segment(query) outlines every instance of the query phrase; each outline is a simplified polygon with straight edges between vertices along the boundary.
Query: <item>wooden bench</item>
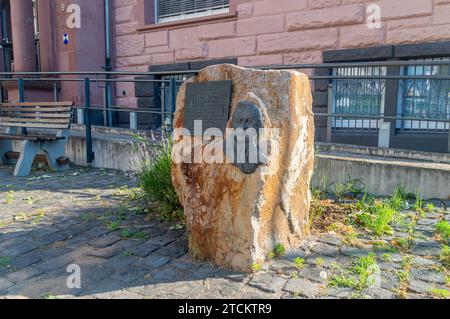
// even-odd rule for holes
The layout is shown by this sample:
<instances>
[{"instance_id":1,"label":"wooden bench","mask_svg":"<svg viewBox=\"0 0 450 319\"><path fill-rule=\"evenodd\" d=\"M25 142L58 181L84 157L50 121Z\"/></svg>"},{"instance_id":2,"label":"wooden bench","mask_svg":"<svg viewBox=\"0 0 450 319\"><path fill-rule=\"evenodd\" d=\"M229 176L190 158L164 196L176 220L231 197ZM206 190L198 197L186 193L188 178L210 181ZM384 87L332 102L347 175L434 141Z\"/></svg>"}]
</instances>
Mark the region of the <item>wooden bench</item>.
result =
<instances>
[{"instance_id":1,"label":"wooden bench","mask_svg":"<svg viewBox=\"0 0 450 319\"><path fill-rule=\"evenodd\" d=\"M6 133L0 133L0 162L8 164L13 160L18 159L13 176L28 176L31 170L32 164L36 158L45 159L51 168L60 169L67 167L68 161L64 156L65 152L65 145L67 141L72 117L73 102L25 102L21 103L0 103L0 127L6 127ZM13 152L12 141L21 141L21 148L20 153ZM36 132L29 134L27 129L36 129Z\"/></svg>"}]
</instances>

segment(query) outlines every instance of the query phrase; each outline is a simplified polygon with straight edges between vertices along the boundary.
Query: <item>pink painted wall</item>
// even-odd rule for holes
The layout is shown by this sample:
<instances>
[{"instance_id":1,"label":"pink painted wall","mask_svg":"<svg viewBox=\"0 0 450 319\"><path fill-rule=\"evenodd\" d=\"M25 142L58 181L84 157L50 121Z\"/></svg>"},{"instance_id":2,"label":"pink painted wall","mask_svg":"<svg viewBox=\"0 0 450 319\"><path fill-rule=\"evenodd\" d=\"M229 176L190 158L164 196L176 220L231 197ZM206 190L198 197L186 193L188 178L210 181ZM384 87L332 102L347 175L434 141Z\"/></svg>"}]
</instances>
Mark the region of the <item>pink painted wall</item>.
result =
<instances>
[{"instance_id":1,"label":"pink painted wall","mask_svg":"<svg viewBox=\"0 0 450 319\"><path fill-rule=\"evenodd\" d=\"M358 0L258 0L239 1L237 5L237 18L231 21L203 23L196 25L151 31L137 31L142 14L139 0L115 0L115 35L116 56L115 63L117 70L144 71L152 64L162 64L186 61L232 57L237 57L239 65L250 66L277 64L322 63L322 50L364 47L389 44L399 44L450 40L450 0L384 0L380 1ZM377 4L381 7L382 25L381 29L368 29L367 24L367 7L371 4ZM117 91L124 89L132 93L132 85L122 84ZM131 104L133 100L128 97L121 100L125 104Z\"/></svg>"}]
</instances>

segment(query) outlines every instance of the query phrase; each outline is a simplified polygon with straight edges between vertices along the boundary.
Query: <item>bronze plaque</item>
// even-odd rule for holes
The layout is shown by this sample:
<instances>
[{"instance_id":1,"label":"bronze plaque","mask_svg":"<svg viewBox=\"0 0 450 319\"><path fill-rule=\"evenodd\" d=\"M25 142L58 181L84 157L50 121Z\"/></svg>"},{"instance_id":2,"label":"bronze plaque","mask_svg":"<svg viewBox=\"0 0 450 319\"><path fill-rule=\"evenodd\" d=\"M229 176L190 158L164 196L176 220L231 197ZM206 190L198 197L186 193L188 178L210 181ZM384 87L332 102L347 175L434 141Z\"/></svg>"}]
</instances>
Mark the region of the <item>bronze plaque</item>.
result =
<instances>
[{"instance_id":1,"label":"bronze plaque","mask_svg":"<svg viewBox=\"0 0 450 319\"><path fill-rule=\"evenodd\" d=\"M224 132L229 118L232 85L232 81L209 81L211 82L187 83L185 100L184 119L184 128L188 129L193 136L194 134L194 120L202 120L202 130L201 135L206 130L210 128L217 128Z\"/></svg>"}]
</instances>

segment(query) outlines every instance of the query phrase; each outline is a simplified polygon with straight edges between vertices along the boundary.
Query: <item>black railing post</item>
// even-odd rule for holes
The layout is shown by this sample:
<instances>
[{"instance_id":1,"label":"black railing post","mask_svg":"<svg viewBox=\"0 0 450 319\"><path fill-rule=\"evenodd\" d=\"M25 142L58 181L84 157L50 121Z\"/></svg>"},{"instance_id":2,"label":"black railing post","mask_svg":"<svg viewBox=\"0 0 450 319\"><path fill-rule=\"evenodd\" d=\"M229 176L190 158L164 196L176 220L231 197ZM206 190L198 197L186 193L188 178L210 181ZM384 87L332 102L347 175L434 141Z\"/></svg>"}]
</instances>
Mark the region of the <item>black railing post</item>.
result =
<instances>
[{"instance_id":1,"label":"black railing post","mask_svg":"<svg viewBox=\"0 0 450 319\"><path fill-rule=\"evenodd\" d=\"M24 87L24 80L21 78L19 78L18 81L18 94L19 102L25 102Z\"/></svg>"},{"instance_id":2,"label":"black railing post","mask_svg":"<svg viewBox=\"0 0 450 319\"><path fill-rule=\"evenodd\" d=\"M24 80L21 78L19 78L18 81L18 94L19 102L23 103L24 101L25 103L24 85ZM25 135L27 134L27 128L23 127L21 129L21 133Z\"/></svg>"},{"instance_id":3,"label":"black railing post","mask_svg":"<svg viewBox=\"0 0 450 319\"><path fill-rule=\"evenodd\" d=\"M169 130L172 131L173 131L173 116L176 109L177 88L176 78L174 77L173 76L170 80L170 94L169 113L170 111L169 118Z\"/></svg>"},{"instance_id":4,"label":"black railing post","mask_svg":"<svg viewBox=\"0 0 450 319\"><path fill-rule=\"evenodd\" d=\"M91 124L91 112L90 107L91 109L90 96L90 80L89 78L85 78L84 85L85 83L85 108L84 117L86 132L86 151L87 163L89 164L93 162L93 157L94 157L92 149L92 145Z\"/></svg>"}]
</instances>

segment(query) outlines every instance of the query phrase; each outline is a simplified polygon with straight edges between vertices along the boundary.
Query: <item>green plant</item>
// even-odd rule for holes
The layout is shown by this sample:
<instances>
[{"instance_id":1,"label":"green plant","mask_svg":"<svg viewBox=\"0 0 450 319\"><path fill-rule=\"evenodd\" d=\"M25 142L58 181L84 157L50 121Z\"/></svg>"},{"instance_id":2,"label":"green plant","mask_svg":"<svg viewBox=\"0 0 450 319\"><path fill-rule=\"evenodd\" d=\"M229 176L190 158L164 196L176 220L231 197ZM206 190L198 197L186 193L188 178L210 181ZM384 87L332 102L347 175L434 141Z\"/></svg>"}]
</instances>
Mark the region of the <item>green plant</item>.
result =
<instances>
[{"instance_id":1,"label":"green plant","mask_svg":"<svg viewBox=\"0 0 450 319\"><path fill-rule=\"evenodd\" d=\"M428 212L434 212L432 211L436 208L435 207L433 203L429 203L428 202L427 207Z\"/></svg>"},{"instance_id":2,"label":"green plant","mask_svg":"<svg viewBox=\"0 0 450 319\"><path fill-rule=\"evenodd\" d=\"M0 260L0 267L5 267L9 266L9 265L11 261L12 260L8 257L1 257Z\"/></svg>"},{"instance_id":3,"label":"green plant","mask_svg":"<svg viewBox=\"0 0 450 319\"><path fill-rule=\"evenodd\" d=\"M436 231L441 235L443 239L448 240L450 239L450 223L447 221L441 221L436 224Z\"/></svg>"},{"instance_id":4,"label":"green plant","mask_svg":"<svg viewBox=\"0 0 450 319\"><path fill-rule=\"evenodd\" d=\"M317 266L322 267L324 265L325 261L324 259L319 257L320 258L316 258L315 262Z\"/></svg>"},{"instance_id":5,"label":"green plant","mask_svg":"<svg viewBox=\"0 0 450 319\"><path fill-rule=\"evenodd\" d=\"M417 191L415 197L414 210L418 213L422 215L424 214L423 205L423 201L421 197L420 198L420 193L421 192Z\"/></svg>"},{"instance_id":6,"label":"green plant","mask_svg":"<svg viewBox=\"0 0 450 319\"><path fill-rule=\"evenodd\" d=\"M276 244L273 250L274 255L279 258L280 257L284 256L285 254L285 247L281 244Z\"/></svg>"},{"instance_id":7,"label":"green plant","mask_svg":"<svg viewBox=\"0 0 450 319\"><path fill-rule=\"evenodd\" d=\"M172 176L171 172L172 168L172 143L169 138L167 141L152 145L153 155L148 159L144 160L141 164L138 172L139 182L140 186L151 201L157 201L161 206L161 212L171 214L177 212L176 216L179 217L179 211L182 209L175 189L172 183Z\"/></svg>"},{"instance_id":8,"label":"green plant","mask_svg":"<svg viewBox=\"0 0 450 319\"><path fill-rule=\"evenodd\" d=\"M341 183L342 182L338 182L333 184L333 190L336 197L339 201L342 198L346 191L346 187L345 184Z\"/></svg>"},{"instance_id":9,"label":"green plant","mask_svg":"<svg viewBox=\"0 0 450 319\"><path fill-rule=\"evenodd\" d=\"M440 256L439 256L441 261L447 268L450 267L450 247L447 245L443 245L442 250L441 248Z\"/></svg>"},{"instance_id":10,"label":"green plant","mask_svg":"<svg viewBox=\"0 0 450 319\"><path fill-rule=\"evenodd\" d=\"M330 285L334 287L340 287L356 289L356 290L361 291L374 283L374 276L375 272L379 270L379 268L376 262L376 256L373 252L367 256L357 258L353 263L353 265L347 274L335 275L331 278Z\"/></svg>"},{"instance_id":11,"label":"green plant","mask_svg":"<svg viewBox=\"0 0 450 319\"><path fill-rule=\"evenodd\" d=\"M349 288L355 288L357 285L358 284L356 279L354 277L348 276L338 275L334 275L331 279L330 283L328 284L332 287Z\"/></svg>"},{"instance_id":12,"label":"green plant","mask_svg":"<svg viewBox=\"0 0 450 319\"><path fill-rule=\"evenodd\" d=\"M259 263L254 263L252 266L252 270L255 272L257 272L262 270L262 265Z\"/></svg>"},{"instance_id":13,"label":"green plant","mask_svg":"<svg viewBox=\"0 0 450 319\"><path fill-rule=\"evenodd\" d=\"M270 260L274 259L276 256L274 252L272 251L267 254L267 259Z\"/></svg>"},{"instance_id":14,"label":"green plant","mask_svg":"<svg viewBox=\"0 0 450 319\"><path fill-rule=\"evenodd\" d=\"M397 211L405 208L406 206L406 193L404 189L400 186L394 190L394 191L389 198L388 201L391 207Z\"/></svg>"},{"instance_id":15,"label":"green plant","mask_svg":"<svg viewBox=\"0 0 450 319\"><path fill-rule=\"evenodd\" d=\"M372 284L373 284L374 279L372 275L378 270L378 266L376 262L376 256L373 252L367 256L363 257L359 257L352 268L352 272L358 276L358 282L357 289L362 290Z\"/></svg>"},{"instance_id":16,"label":"green plant","mask_svg":"<svg viewBox=\"0 0 450 319\"><path fill-rule=\"evenodd\" d=\"M390 225L395 219L397 214L396 210L386 203L382 202L377 202L366 211L361 211L356 215L357 219L362 225L371 230L378 236L392 233L392 228Z\"/></svg>"},{"instance_id":17,"label":"green plant","mask_svg":"<svg viewBox=\"0 0 450 319\"><path fill-rule=\"evenodd\" d=\"M299 270L303 268L304 268L305 262L305 260L304 259L300 257L296 257L294 260L295 267Z\"/></svg>"},{"instance_id":18,"label":"green plant","mask_svg":"<svg viewBox=\"0 0 450 319\"><path fill-rule=\"evenodd\" d=\"M111 231L115 231L119 228L120 224L120 221L114 221L116 222L112 222L109 226L109 228Z\"/></svg>"},{"instance_id":19,"label":"green plant","mask_svg":"<svg viewBox=\"0 0 450 319\"><path fill-rule=\"evenodd\" d=\"M431 295L435 298L438 299L449 299L450 297L450 291L449 291L445 289L440 289L435 287L430 290Z\"/></svg>"},{"instance_id":20,"label":"green plant","mask_svg":"<svg viewBox=\"0 0 450 319\"><path fill-rule=\"evenodd\" d=\"M346 183L346 192L351 194L355 197L356 197L361 194L363 194L366 188L365 184L360 180L358 179L348 179Z\"/></svg>"},{"instance_id":21,"label":"green plant","mask_svg":"<svg viewBox=\"0 0 450 319\"><path fill-rule=\"evenodd\" d=\"M383 261L387 262L391 262L392 260L392 255L388 253L383 253L381 257Z\"/></svg>"}]
</instances>

